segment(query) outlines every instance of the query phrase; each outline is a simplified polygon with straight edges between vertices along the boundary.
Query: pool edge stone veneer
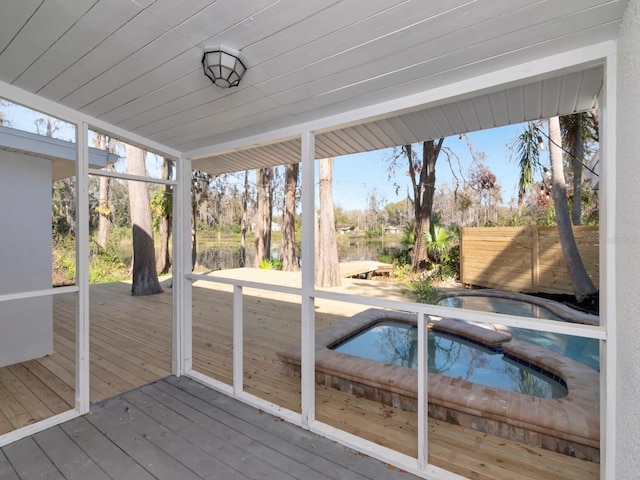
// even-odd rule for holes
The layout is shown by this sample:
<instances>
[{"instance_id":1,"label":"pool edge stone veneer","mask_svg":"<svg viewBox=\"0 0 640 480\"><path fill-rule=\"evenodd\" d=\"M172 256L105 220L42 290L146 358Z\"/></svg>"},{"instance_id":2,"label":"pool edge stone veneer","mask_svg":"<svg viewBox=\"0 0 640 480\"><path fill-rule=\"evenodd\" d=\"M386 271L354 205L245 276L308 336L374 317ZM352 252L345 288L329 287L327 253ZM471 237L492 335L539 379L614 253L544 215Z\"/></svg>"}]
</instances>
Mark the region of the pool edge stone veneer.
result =
<instances>
[{"instance_id":1,"label":"pool edge stone veneer","mask_svg":"<svg viewBox=\"0 0 640 480\"><path fill-rule=\"evenodd\" d=\"M502 345L504 353L561 379L567 386L568 396L556 399L545 399L430 373L428 380L429 402L428 408L430 417L519 442L594 462L599 462L600 419L599 410L599 373L580 363L527 342L511 340L509 334L479 327L454 319L443 319L429 324L429 328L458 335L488 346ZM417 371L411 368L383 363L337 352L329 348L376 323L389 320L412 324L417 323L415 315L370 308L316 333L316 382L339 390L393 407L409 411L417 411ZM276 352L283 363L283 372L288 375L300 376L300 344L295 344Z\"/></svg>"}]
</instances>

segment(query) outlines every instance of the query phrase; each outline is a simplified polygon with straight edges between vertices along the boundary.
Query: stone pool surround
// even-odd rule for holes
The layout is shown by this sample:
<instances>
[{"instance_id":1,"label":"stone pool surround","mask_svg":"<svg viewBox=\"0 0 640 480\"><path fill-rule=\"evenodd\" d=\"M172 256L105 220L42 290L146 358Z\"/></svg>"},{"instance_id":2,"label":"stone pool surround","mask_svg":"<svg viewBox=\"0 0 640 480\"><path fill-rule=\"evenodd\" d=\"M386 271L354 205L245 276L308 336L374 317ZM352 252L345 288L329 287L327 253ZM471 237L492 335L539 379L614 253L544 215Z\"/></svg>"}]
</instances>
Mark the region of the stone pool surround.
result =
<instances>
[{"instance_id":1,"label":"stone pool surround","mask_svg":"<svg viewBox=\"0 0 640 480\"><path fill-rule=\"evenodd\" d=\"M599 408L599 373L580 363L527 342L515 341L506 333L476 326L459 320L445 318L429 322L430 329L458 335L488 346L502 346L503 352L562 379L567 386L568 396L556 399L546 399L481 385L432 373L428 374L429 416L438 419L494 435L594 462L599 462L600 419ZM417 371L410 368L383 363L333 351L330 347L381 321L396 321L409 324L416 324L416 316L377 309L369 309L316 333L316 383L328 386L396 408L415 412L417 408ZM300 345L292 345L276 353L283 363L283 371L289 375L300 376Z\"/></svg>"}]
</instances>

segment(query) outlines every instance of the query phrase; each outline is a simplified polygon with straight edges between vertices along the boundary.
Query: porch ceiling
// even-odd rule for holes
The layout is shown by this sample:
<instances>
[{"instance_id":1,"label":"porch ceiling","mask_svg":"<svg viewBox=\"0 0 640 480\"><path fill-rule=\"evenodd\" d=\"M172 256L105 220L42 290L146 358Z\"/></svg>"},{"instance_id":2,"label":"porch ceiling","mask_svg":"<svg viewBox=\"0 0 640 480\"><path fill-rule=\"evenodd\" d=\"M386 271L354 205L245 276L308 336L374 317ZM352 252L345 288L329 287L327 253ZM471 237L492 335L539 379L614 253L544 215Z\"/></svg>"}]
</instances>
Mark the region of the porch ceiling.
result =
<instances>
[{"instance_id":1,"label":"porch ceiling","mask_svg":"<svg viewBox=\"0 0 640 480\"><path fill-rule=\"evenodd\" d=\"M3 3L0 16L0 80L177 151L188 152L396 99L562 52L615 39L628 0L512 0L505 2L482 0L316 0L309 2L290 0L23 0ZM447 103L321 133L316 140L318 157L362 151L590 108L602 85L602 70L588 65L582 72L566 72L556 77L535 80ZM224 90L214 87L201 72L202 46L221 43L244 52L249 68L239 88ZM197 160L196 166L215 173L299 160L298 138L259 149Z\"/></svg>"}]
</instances>

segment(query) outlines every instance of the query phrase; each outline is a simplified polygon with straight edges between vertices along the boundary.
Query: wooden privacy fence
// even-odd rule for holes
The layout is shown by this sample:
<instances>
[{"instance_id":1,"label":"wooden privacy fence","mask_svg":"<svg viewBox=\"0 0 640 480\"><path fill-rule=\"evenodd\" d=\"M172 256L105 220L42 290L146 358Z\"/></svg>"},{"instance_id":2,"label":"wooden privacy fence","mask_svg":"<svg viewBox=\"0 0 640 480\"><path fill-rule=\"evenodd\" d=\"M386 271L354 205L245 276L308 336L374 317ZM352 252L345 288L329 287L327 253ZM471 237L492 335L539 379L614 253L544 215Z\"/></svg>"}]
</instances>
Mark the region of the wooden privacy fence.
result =
<instances>
[{"instance_id":1,"label":"wooden privacy fence","mask_svg":"<svg viewBox=\"0 0 640 480\"><path fill-rule=\"evenodd\" d=\"M460 277L464 284L522 292L536 292L566 294L574 294L564 259L556 227L462 227L461 232L460 245ZM573 227L575 239L584 265L594 284L598 287L599 273L599 236L598 227Z\"/></svg>"}]
</instances>

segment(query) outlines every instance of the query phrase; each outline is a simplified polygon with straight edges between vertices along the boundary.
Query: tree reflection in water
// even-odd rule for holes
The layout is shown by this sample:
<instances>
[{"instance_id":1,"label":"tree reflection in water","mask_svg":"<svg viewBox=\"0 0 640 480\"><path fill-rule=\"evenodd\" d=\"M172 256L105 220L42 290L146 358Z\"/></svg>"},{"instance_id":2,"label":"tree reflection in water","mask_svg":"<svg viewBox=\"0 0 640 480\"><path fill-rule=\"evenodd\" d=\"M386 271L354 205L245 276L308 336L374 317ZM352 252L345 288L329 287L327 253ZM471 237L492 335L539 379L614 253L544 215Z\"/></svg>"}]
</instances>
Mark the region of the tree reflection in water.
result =
<instances>
[{"instance_id":1,"label":"tree reflection in water","mask_svg":"<svg viewBox=\"0 0 640 480\"><path fill-rule=\"evenodd\" d=\"M567 395L566 387L543 375L508 359L502 355L460 338L443 333L430 331L428 336L427 355L428 370L432 373L525 394L548 398L558 398ZM417 369L417 326L394 321L384 321L376 324L335 347L336 351L382 362Z\"/></svg>"},{"instance_id":2,"label":"tree reflection in water","mask_svg":"<svg viewBox=\"0 0 640 480\"><path fill-rule=\"evenodd\" d=\"M396 328L384 328L379 337L379 350L381 355L388 356L387 363L413 368L417 368L417 326L397 324ZM429 372L444 375L452 370L455 366L460 364L460 360L465 352L464 345L455 339L449 338L443 335L435 335L429 331L427 351L427 362ZM477 368L484 368L489 364L485 353L475 348L468 349L465 363L467 371L462 374L458 371L454 378L468 380Z\"/></svg>"}]
</instances>

